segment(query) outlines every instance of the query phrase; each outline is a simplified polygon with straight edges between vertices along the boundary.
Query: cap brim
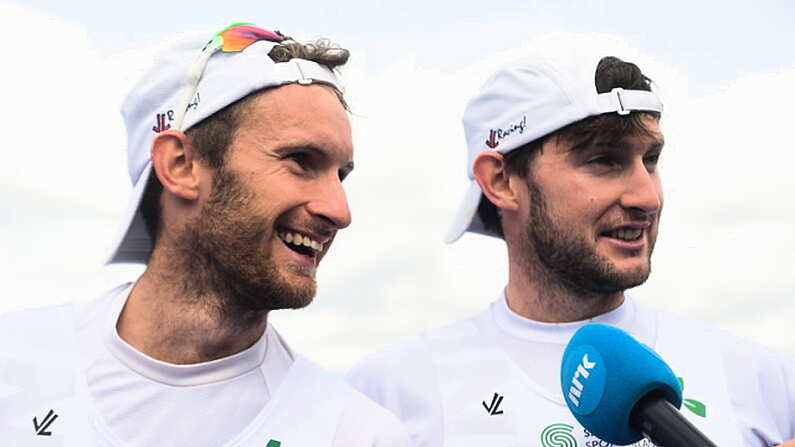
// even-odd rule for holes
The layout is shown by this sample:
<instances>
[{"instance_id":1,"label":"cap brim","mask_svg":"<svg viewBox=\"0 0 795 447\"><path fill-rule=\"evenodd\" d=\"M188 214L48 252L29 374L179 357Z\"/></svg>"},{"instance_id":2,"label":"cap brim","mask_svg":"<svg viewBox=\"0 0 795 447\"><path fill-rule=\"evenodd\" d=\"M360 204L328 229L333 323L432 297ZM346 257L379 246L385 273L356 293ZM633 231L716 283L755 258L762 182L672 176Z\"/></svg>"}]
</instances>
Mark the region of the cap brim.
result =
<instances>
[{"instance_id":1,"label":"cap brim","mask_svg":"<svg viewBox=\"0 0 795 447\"><path fill-rule=\"evenodd\" d=\"M458 209L455 218L446 235L444 241L449 244L456 241L467 231L483 232L482 224L477 215L477 211L482 194L482 192L476 181L472 180Z\"/></svg>"},{"instance_id":2,"label":"cap brim","mask_svg":"<svg viewBox=\"0 0 795 447\"><path fill-rule=\"evenodd\" d=\"M151 161L148 161L142 172L133 188L126 211L112 248L112 253L105 264L118 263L146 263L150 256L153 245L146 228L140 208L141 203L152 168Z\"/></svg>"}]
</instances>

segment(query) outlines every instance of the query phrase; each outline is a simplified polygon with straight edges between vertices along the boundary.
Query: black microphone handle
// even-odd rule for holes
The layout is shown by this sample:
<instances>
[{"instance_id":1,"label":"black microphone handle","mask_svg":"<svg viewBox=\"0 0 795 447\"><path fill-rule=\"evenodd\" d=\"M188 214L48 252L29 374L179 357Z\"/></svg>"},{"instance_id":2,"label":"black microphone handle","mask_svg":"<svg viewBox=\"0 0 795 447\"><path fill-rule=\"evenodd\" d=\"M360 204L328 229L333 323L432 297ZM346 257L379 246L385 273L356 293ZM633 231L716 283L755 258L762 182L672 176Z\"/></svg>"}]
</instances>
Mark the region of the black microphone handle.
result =
<instances>
[{"instance_id":1,"label":"black microphone handle","mask_svg":"<svg viewBox=\"0 0 795 447\"><path fill-rule=\"evenodd\" d=\"M635 406L630 415L630 424L636 429L640 431L657 446L664 447L718 447L693 425L669 402L659 393L652 392L643 397Z\"/></svg>"}]
</instances>

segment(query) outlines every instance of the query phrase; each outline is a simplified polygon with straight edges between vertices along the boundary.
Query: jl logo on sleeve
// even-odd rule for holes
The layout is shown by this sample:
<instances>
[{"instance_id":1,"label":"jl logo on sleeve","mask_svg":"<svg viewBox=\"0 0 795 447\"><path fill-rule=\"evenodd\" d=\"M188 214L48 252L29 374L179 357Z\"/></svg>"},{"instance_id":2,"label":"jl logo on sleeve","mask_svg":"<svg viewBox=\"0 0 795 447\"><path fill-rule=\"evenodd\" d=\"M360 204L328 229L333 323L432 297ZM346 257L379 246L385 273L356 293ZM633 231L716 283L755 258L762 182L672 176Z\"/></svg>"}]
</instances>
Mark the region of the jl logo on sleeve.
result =
<instances>
[{"instance_id":1,"label":"jl logo on sleeve","mask_svg":"<svg viewBox=\"0 0 795 447\"><path fill-rule=\"evenodd\" d=\"M58 417L58 415L51 408L44 419L39 424L37 417L33 418L34 429L36 430L36 436L50 436L53 434L49 431L47 431L50 426Z\"/></svg>"},{"instance_id":2,"label":"jl logo on sleeve","mask_svg":"<svg viewBox=\"0 0 795 447\"><path fill-rule=\"evenodd\" d=\"M498 409L504 397L495 392L492 398L491 404L487 405L485 401L482 402L482 405L491 416L503 414L503 411Z\"/></svg>"}]
</instances>

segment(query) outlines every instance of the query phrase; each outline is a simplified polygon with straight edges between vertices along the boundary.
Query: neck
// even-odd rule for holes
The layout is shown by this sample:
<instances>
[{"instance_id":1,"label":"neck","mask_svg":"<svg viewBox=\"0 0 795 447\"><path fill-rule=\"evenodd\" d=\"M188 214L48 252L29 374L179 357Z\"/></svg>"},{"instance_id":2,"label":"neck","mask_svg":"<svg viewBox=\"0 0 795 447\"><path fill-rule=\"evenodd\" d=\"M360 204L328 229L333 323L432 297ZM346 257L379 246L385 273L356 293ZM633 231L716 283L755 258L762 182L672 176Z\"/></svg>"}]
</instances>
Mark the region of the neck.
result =
<instances>
[{"instance_id":1,"label":"neck","mask_svg":"<svg viewBox=\"0 0 795 447\"><path fill-rule=\"evenodd\" d=\"M263 334L267 325L267 311L243 311L232 308L228 299L204 285L199 285L189 272L182 272L161 262L162 257L154 252L146 270L134 287L116 323L116 328L120 337L136 349L149 356L162 361L175 364L189 364L209 361L235 354L253 345Z\"/></svg>"},{"instance_id":2,"label":"neck","mask_svg":"<svg viewBox=\"0 0 795 447\"><path fill-rule=\"evenodd\" d=\"M606 294L591 292L567 286L557 279L555 275L536 263L528 267L527 263L522 263L510 256L509 281L505 291L508 305L511 310L519 315L532 320L543 322L557 323L579 321L589 319L616 309L624 302L624 291Z\"/></svg>"}]
</instances>

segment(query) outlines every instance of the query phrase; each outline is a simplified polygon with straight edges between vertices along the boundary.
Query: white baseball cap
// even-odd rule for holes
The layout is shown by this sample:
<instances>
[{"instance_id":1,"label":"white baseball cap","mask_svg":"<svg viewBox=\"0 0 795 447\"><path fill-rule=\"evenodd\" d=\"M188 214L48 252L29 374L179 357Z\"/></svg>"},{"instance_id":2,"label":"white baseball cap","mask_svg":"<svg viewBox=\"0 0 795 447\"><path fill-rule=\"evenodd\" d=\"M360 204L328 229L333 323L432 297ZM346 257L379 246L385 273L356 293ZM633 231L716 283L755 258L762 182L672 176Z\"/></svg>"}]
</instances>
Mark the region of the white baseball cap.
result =
<instances>
[{"instance_id":1,"label":"white baseball cap","mask_svg":"<svg viewBox=\"0 0 795 447\"><path fill-rule=\"evenodd\" d=\"M452 244L467 231L492 236L497 236L486 229L477 212L482 192L474 177L473 162L481 152L491 150L504 154L587 117L607 113L628 114L633 111L662 112L663 106L657 95L652 91L615 89L605 93L598 93L595 84L596 67L603 56L596 54L585 54L581 51L569 51L551 55L536 54L504 66L491 76L465 107L463 122L467 147L467 175L471 182L444 241Z\"/></svg>"},{"instance_id":2,"label":"white baseball cap","mask_svg":"<svg viewBox=\"0 0 795 447\"><path fill-rule=\"evenodd\" d=\"M319 83L329 85L342 92L343 88L334 73L325 66L308 60L298 59L276 63L268 53L286 39L280 33L264 30L247 23L238 23L226 28L207 41L207 36L185 38L162 52L137 84L131 90L122 106L128 139L127 149L128 167L133 189L126 212L107 263L147 263L154 245L146 229L140 206L152 169L150 154L152 142L160 132L173 128L184 132L204 119L234 102L261 89L294 83L306 84ZM223 39L224 32L237 33L232 37L245 39L244 49L228 48L233 38Z\"/></svg>"}]
</instances>

